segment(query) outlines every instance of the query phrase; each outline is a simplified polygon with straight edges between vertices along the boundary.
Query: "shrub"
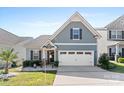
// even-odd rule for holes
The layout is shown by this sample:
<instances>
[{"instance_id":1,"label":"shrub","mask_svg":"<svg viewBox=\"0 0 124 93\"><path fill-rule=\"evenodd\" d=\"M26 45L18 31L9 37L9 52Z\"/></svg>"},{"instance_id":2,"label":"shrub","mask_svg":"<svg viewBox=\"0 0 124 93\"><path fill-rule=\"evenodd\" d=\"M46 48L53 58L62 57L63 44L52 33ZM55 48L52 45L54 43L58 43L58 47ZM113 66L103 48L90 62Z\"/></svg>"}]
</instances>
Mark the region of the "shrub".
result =
<instances>
[{"instance_id":1,"label":"shrub","mask_svg":"<svg viewBox=\"0 0 124 93\"><path fill-rule=\"evenodd\" d=\"M0 71L0 75L6 73L4 71Z\"/></svg>"},{"instance_id":2,"label":"shrub","mask_svg":"<svg viewBox=\"0 0 124 93\"><path fill-rule=\"evenodd\" d=\"M99 58L98 63L99 61L100 66L105 69L109 69L109 64L110 64L108 55L105 53L103 53Z\"/></svg>"},{"instance_id":3,"label":"shrub","mask_svg":"<svg viewBox=\"0 0 124 93\"><path fill-rule=\"evenodd\" d=\"M17 65L15 61L13 61L11 65L11 67L17 67Z\"/></svg>"},{"instance_id":4,"label":"shrub","mask_svg":"<svg viewBox=\"0 0 124 93\"><path fill-rule=\"evenodd\" d=\"M25 60L23 63L23 67L27 67L30 66L30 61L29 60Z\"/></svg>"},{"instance_id":5,"label":"shrub","mask_svg":"<svg viewBox=\"0 0 124 93\"><path fill-rule=\"evenodd\" d=\"M120 58L122 57L118 58L118 62L120 63L124 63L124 58Z\"/></svg>"},{"instance_id":6,"label":"shrub","mask_svg":"<svg viewBox=\"0 0 124 93\"><path fill-rule=\"evenodd\" d=\"M33 67L35 63L36 65L37 66L41 66L41 60L25 60L23 63L23 67Z\"/></svg>"},{"instance_id":7,"label":"shrub","mask_svg":"<svg viewBox=\"0 0 124 93\"><path fill-rule=\"evenodd\" d=\"M41 65L41 61L40 60L36 60L32 62L33 66L35 63L38 67L39 66Z\"/></svg>"}]
</instances>

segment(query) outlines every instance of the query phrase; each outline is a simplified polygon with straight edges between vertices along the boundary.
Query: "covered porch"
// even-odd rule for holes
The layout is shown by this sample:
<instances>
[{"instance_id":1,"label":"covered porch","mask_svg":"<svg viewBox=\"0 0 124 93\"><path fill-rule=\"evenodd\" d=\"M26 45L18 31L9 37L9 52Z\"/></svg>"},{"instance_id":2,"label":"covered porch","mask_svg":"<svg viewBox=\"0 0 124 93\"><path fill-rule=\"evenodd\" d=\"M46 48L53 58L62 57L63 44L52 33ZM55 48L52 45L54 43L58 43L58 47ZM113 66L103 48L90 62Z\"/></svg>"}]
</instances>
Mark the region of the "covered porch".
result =
<instances>
[{"instance_id":1,"label":"covered porch","mask_svg":"<svg viewBox=\"0 0 124 93\"><path fill-rule=\"evenodd\" d=\"M42 49L42 61L46 63L47 64L51 64L56 61L57 57L56 50L57 52L57 47L50 41L49 41L41 47Z\"/></svg>"},{"instance_id":2,"label":"covered porch","mask_svg":"<svg viewBox=\"0 0 124 93\"><path fill-rule=\"evenodd\" d=\"M110 59L110 60L117 61L119 57L124 57L124 41L121 41L116 43L112 45L109 45L108 48L108 52Z\"/></svg>"}]
</instances>

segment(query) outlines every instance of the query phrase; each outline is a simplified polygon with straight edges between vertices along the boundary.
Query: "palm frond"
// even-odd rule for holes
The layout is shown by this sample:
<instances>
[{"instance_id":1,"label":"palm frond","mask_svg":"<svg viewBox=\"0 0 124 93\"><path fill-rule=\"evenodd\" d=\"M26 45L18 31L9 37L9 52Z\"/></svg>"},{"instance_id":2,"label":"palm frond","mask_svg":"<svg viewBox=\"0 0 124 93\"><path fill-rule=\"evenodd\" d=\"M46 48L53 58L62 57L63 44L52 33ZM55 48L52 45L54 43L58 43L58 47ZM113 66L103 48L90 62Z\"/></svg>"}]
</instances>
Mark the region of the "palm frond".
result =
<instances>
[{"instance_id":1,"label":"palm frond","mask_svg":"<svg viewBox=\"0 0 124 93\"><path fill-rule=\"evenodd\" d=\"M14 52L14 51L13 47L12 49L2 49L0 55L0 59L1 59L8 62L12 62L13 60L17 58L17 54L12 52Z\"/></svg>"}]
</instances>

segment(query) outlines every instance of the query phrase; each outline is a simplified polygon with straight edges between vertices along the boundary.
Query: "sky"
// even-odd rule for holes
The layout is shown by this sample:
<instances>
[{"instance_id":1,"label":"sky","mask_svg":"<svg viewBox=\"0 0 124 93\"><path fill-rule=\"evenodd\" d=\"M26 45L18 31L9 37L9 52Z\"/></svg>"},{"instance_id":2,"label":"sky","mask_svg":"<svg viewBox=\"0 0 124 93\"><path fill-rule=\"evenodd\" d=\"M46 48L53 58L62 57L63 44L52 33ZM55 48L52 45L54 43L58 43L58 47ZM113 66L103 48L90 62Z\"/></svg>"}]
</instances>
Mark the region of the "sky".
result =
<instances>
[{"instance_id":1,"label":"sky","mask_svg":"<svg viewBox=\"0 0 124 93\"><path fill-rule=\"evenodd\" d=\"M108 24L124 14L124 8L109 8L89 7L91 8L85 7L75 7L65 8L67 7L60 8L40 7L27 7L29 8L24 7L16 8L18 7L8 8L4 7L3 9L1 6L0 11L0 28L2 28L10 32L19 36L33 37L35 38L41 35L50 35L54 33L67 19L77 11L95 28L98 27L103 27L107 25Z\"/></svg>"}]
</instances>

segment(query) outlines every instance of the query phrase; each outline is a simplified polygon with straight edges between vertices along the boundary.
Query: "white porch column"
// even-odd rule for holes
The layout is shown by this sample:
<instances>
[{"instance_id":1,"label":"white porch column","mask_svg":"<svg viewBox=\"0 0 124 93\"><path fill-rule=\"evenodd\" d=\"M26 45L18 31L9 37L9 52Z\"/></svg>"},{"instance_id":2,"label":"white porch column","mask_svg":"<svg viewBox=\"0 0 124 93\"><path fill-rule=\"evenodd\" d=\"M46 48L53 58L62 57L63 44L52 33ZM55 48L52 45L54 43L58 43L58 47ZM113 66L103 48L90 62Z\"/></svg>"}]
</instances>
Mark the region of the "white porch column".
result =
<instances>
[{"instance_id":1,"label":"white porch column","mask_svg":"<svg viewBox=\"0 0 124 93\"><path fill-rule=\"evenodd\" d=\"M45 61L46 59L46 51L47 50L43 49L43 54L42 52L43 58Z\"/></svg>"},{"instance_id":2,"label":"white porch column","mask_svg":"<svg viewBox=\"0 0 124 93\"><path fill-rule=\"evenodd\" d=\"M54 61L56 61L56 49L54 49Z\"/></svg>"},{"instance_id":3,"label":"white porch column","mask_svg":"<svg viewBox=\"0 0 124 93\"><path fill-rule=\"evenodd\" d=\"M118 59L119 53L119 43L117 43L115 47L116 49L115 57L115 61L119 60Z\"/></svg>"}]
</instances>

